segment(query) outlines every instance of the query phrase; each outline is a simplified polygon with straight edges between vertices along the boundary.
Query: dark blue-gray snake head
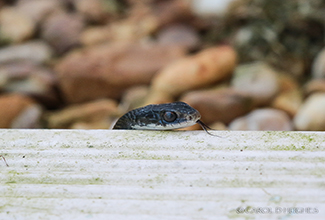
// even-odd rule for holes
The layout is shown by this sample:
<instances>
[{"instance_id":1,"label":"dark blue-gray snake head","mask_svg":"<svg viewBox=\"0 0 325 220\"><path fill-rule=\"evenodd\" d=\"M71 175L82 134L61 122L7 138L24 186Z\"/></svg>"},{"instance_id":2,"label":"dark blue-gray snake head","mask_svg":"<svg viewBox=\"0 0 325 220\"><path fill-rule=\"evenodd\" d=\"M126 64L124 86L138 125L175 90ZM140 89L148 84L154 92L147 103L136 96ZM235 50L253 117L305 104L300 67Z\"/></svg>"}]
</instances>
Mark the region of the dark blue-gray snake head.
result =
<instances>
[{"instance_id":1,"label":"dark blue-gray snake head","mask_svg":"<svg viewBox=\"0 0 325 220\"><path fill-rule=\"evenodd\" d=\"M191 126L198 123L202 126L199 120L201 117L200 113L195 109L183 102L173 102L173 103L150 105L140 108L135 109L128 112L124 115L120 117L112 129L126 129L149 130L169 130L182 128Z\"/></svg>"}]
</instances>

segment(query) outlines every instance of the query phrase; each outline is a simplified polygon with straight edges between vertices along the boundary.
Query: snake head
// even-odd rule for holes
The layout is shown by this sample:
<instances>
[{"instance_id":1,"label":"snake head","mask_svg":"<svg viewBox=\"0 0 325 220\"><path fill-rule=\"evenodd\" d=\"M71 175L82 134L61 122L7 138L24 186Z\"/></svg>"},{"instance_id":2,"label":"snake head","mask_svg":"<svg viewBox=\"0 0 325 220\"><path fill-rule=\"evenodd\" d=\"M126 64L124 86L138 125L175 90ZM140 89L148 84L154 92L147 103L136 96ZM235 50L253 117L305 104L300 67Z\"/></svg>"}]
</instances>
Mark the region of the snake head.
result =
<instances>
[{"instance_id":1,"label":"snake head","mask_svg":"<svg viewBox=\"0 0 325 220\"><path fill-rule=\"evenodd\" d=\"M196 124L201 117L200 113L195 109L183 102L173 102L173 103L150 105L136 109L130 111L124 115L118 120L113 129L130 129L153 130L169 130L187 127Z\"/></svg>"}]
</instances>

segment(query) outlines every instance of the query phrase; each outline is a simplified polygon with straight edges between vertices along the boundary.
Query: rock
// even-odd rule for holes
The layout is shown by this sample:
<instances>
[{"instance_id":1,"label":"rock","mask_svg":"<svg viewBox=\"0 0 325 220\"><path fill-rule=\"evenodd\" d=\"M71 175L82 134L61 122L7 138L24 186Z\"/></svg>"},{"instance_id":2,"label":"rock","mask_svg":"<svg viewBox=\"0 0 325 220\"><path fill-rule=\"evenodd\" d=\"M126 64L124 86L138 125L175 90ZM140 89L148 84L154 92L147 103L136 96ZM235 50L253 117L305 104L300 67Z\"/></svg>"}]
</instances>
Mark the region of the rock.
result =
<instances>
[{"instance_id":1,"label":"rock","mask_svg":"<svg viewBox=\"0 0 325 220\"><path fill-rule=\"evenodd\" d=\"M151 13L155 20L157 20L158 26L166 26L173 23L177 23L181 21L186 21L190 20L193 16L192 10L191 9L191 5L190 1L178 0L174 0L172 1L158 1L157 3L153 4L152 3Z\"/></svg>"},{"instance_id":2,"label":"rock","mask_svg":"<svg viewBox=\"0 0 325 220\"><path fill-rule=\"evenodd\" d=\"M190 92L181 97L181 101L183 101L187 103L191 106L199 111L202 117L202 121L208 124L216 122L228 123L234 119L249 112L254 107L253 105L252 99L248 96L232 89L227 88L225 89L214 90L200 91L196 91Z\"/></svg>"},{"instance_id":3,"label":"rock","mask_svg":"<svg viewBox=\"0 0 325 220\"><path fill-rule=\"evenodd\" d=\"M271 107L285 111L290 117L293 117L297 112L299 108L303 101L303 93L302 93L298 83L293 77L287 74L279 74L278 77L279 87L279 91L278 93L270 105Z\"/></svg>"},{"instance_id":4,"label":"rock","mask_svg":"<svg viewBox=\"0 0 325 220\"><path fill-rule=\"evenodd\" d=\"M74 126L82 124L87 127L87 124L101 124L102 127L97 127L99 128L108 129L112 120L109 118L120 114L117 108L117 104L115 101L108 99L104 99L102 100L97 100L89 103L74 105L68 107L62 110L56 112L48 113L46 119L49 128L70 128Z\"/></svg>"},{"instance_id":5,"label":"rock","mask_svg":"<svg viewBox=\"0 0 325 220\"><path fill-rule=\"evenodd\" d=\"M296 79L291 75L287 74L283 74L282 73L278 74L279 89L279 93L288 92L294 90L298 90L300 86Z\"/></svg>"},{"instance_id":6,"label":"rock","mask_svg":"<svg viewBox=\"0 0 325 220\"><path fill-rule=\"evenodd\" d=\"M297 113L303 101L303 97L302 94L299 89L296 89L292 90L280 93L273 101L271 104L272 107L285 111L286 113L292 117Z\"/></svg>"},{"instance_id":7,"label":"rock","mask_svg":"<svg viewBox=\"0 0 325 220\"><path fill-rule=\"evenodd\" d=\"M223 0L219 1L211 0L193 0L192 2L191 0L192 7L192 11L193 9L194 13L200 16L213 16L220 15L218 16L225 14L230 3L234 1L235 0Z\"/></svg>"},{"instance_id":8,"label":"rock","mask_svg":"<svg viewBox=\"0 0 325 220\"><path fill-rule=\"evenodd\" d=\"M309 95L313 93L320 92L325 92L325 79L314 79L316 80L312 80L305 85L305 92L308 96Z\"/></svg>"},{"instance_id":9,"label":"rock","mask_svg":"<svg viewBox=\"0 0 325 220\"><path fill-rule=\"evenodd\" d=\"M98 27L86 27L82 32L80 36L80 41L82 45L88 46L92 46L94 45L103 43L108 41L112 41L112 32L109 26L102 26Z\"/></svg>"},{"instance_id":10,"label":"rock","mask_svg":"<svg viewBox=\"0 0 325 220\"><path fill-rule=\"evenodd\" d=\"M236 68L234 76L231 83L233 87L237 90L250 96L253 98L256 105L265 105L271 102L279 90L279 82L277 76L277 72L267 64L258 62L258 63L247 64L241 65Z\"/></svg>"},{"instance_id":11,"label":"rock","mask_svg":"<svg viewBox=\"0 0 325 220\"><path fill-rule=\"evenodd\" d=\"M82 18L79 16L71 13L69 14L61 12L57 12L59 13L54 13L48 17L45 21L42 26L41 31L42 38L48 42L49 44L53 46L56 51L60 54L65 52L70 49L80 44L80 35L84 25Z\"/></svg>"},{"instance_id":12,"label":"rock","mask_svg":"<svg viewBox=\"0 0 325 220\"><path fill-rule=\"evenodd\" d=\"M0 63L1 63L20 60L28 60L37 63L44 63L48 61L49 61L52 56L52 52L51 48L47 44L42 41L30 41L24 44L9 46L0 49Z\"/></svg>"},{"instance_id":13,"label":"rock","mask_svg":"<svg viewBox=\"0 0 325 220\"><path fill-rule=\"evenodd\" d=\"M86 27L84 31L81 34L80 38L80 42L84 45L93 45L103 43L112 42L127 43L143 41L148 41L148 36L152 34L156 28L156 22L149 17L144 19L140 21L136 20L135 21L131 20L125 20L113 22L108 25L104 26L96 27Z\"/></svg>"},{"instance_id":14,"label":"rock","mask_svg":"<svg viewBox=\"0 0 325 220\"><path fill-rule=\"evenodd\" d=\"M120 21L111 23L109 25L98 27L88 27L81 33L80 40L83 45L93 45L103 43L112 42L127 43L143 41L153 32L153 29L156 29L155 22L149 20L143 20L138 22L125 20Z\"/></svg>"},{"instance_id":15,"label":"rock","mask_svg":"<svg viewBox=\"0 0 325 220\"><path fill-rule=\"evenodd\" d=\"M135 5L137 6L130 6L129 10L125 19L115 19L103 26L94 26L86 27L81 36L81 40L82 44L87 45L93 45L101 43L114 42L121 42L126 43L144 41L148 41L151 35L155 34L157 30L159 24L157 18L155 18L148 4L141 2L136 2ZM89 4L94 4L86 0L77 0ZM108 2L104 3L108 5ZM106 17L108 14L106 12Z\"/></svg>"},{"instance_id":16,"label":"rock","mask_svg":"<svg viewBox=\"0 0 325 220\"><path fill-rule=\"evenodd\" d=\"M19 12L24 15L31 19L35 24L40 24L47 16L56 11L60 11L64 10L60 1L46 0L27 0L29 1L23 0L19 0L16 7Z\"/></svg>"},{"instance_id":17,"label":"rock","mask_svg":"<svg viewBox=\"0 0 325 220\"><path fill-rule=\"evenodd\" d=\"M91 100L103 97L116 98L120 98L125 89L137 85L149 84L155 73L161 68L170 62L183 56L184 50L178 47L168 47L152 44L148 45L136 44L108 44L87 48L81 51L77 51L68 55L57 65L56 69L58 73L61 88L65 99L69 102L73 103Z\"/></svg>"},{"instance_id":18,"label":"rock","mask_svg":"<svg viewBox=\"0 0 325 220\"><path fill-rule=\"evenodd\" d=\"M93 0L74 0L73 2L76 9L81 15L85 17L85 19L91 22L102 23L106 21L109 18L110 14L117 14L118 12L118 1L113 1Z\"/></svg>"},{"instance_id":19,"label":"rock","mask_svg":"<svg viewBox=\"0 0 325 220\"><path fill-rule=\"evenodd\" d=\"M253 130L258 131L256 130L269 131L289 131L293 130L293 127L289 117L286 113L280 110L278 110L270 108L265 108L267 109L258 109L253 111L247 115L236 119L229 124L229 129L232 130Z\"/></svg>"},{"instance_id":20,"label":"rock","mask_svg":"<svg viewBox=\"0 0 325 220\"><path fill-rule=\"evenodd\" d=\"M218 47L208 48L195 55L184 58L176 61L167 66L158 73L154 78L152 82L151 91L146 103L159 103L166 100L171 100L185 92L191 90L210 86L230 76L236 64L237 58L236 53L232 47L228 46L220 46Z\"/></svg>"},{"instance_id":21,"label":"rock","mask_svg":"<svg viewBox=\"0 0 325 220\"><path fill-rule=\"evenodd\" d=\"M164 21L160 21L158 5L165 5L165 3L160 3L148 4L144 2L140 1L136 1L129 4L127 16L123 19L112 19L111 22L106 22L106 25L102 26L90 26L85 28L81 35L81 40L82 44L87 45L93 45L106 42L126 42L128 43L133 42L146 41L150 40L151 36L156 34L158 29ZM87 1L89 0L76 0L83 4L96 4L91 2L96 0ZM177 5L173 4L168 4L169 2L175 3L175 1L168 1L166 5L174 6L180 9L180 4ZM116 9L109 9L110 12L105 15L114 14ZM110 4L114 4L115 1L109 1L109 4L106 0L105 5ZM171 9L165 8L165 10L173 10ZM175 18L173 15L171 19ZM156 5L158 8L155 8Z\"/></svg>"},{"instance_id":22,"label":"rock","mask_svg":"<svg viewBox=\"0 0 325 220\"><path fill-rule=\"evenodd\" d=\"M110 40L111 31L110 30L107 26L102 26L100 27L85 27L85 29L81 32L80 39L80 43L85 46L91 46L105 42Z\"/></svg>"},{"instance_id":23,"label":"rock","mask_svg":"<svg viewBox=\"0 0 325 220\"><path fill-rule=\"evenodd\" d=\"M317 56L313 62L312 67L312 77L316 79L318 79L325 78L325 48L319 52Z\"/></svg>"},{"instance_id":24,"label":"rock","mask_svg":"<svg viewBox=\"0 0 325 220\"><path fill-rule=\"evenodd\" d=\"M300 108L298 112L294 118L294 124L297 130L300 130L305 131L303 130L312 131L324 131L325 129L325 93L314 93L308 97Z\"/></svg>"},{"instance_id":25,"label":"rock","mask_svg":"<svg viewBox=\"0 0 325 220\"><path fill-rule=\"evenodd\" d=\"M151 16L143 17L143 19L140 15L140 17L134 17L136 18L130 17L129 19L123 20L116 22L111 23L109 27L111 32L111 40L117 42L137 42L140 40L144 40L149 38L147 37L154 33L157 28L157 24L156 20L152 17Z\"/></svg>"},{"instance_id":26,"label":"rock","mask_svg":"<svg viewBox=\"0 0 325 220\"><path fill-rule=\"evenodd\" d=\"M0 116L1 114L0 121L0 128L35 128L39 127L41 115L42 115L42 108L31 99L25 96L17 94L8 94L0 96Z\"/></svg>"},{"instance_id":27,"label":"rock","mask_svg":"<svg viewBox=\"0 0 325 220\"><path fill-rule=\"evenodd\" d=\"M114 42L124 42L128 43L133 42L137 42L147 40L150 35L154 33L157 28L157 24L155 20L151 17L146 17L139 20L139 18L133 20L129 19L113 22L106 26L102 29L98 28L92 28L89 30L84 32L81 37L82 41L86 44L102 43L107 41ZM92 41L97 40L94 42Z\"/></svg>"},{"instance_id":28,"label":"rock","mask_svg":"<svg viewBox=\"0 0 325 220\"><path fill-rule=\"evenodd\" d=\"M41 126L41 118L43 111L43 110L41 106L37 104L32 104L34 105L28 106L13 120L11 124L11 128L20 129L36 128L40 128Z\"/></svg>"},{"instance_id":29,"label":"rock","mask_svg":"<svg viewBox=\"0 0 325 220\"><path fill-rule=\"evenodd\" d=\"M193 49L197 47L199 43L199 38L198 34L195 29L187 25L177 24L173 25L170 25L166 27L159 31L157 35L157 42L163 45L177 45L182 46L188 49Z\"/></svg>"},{"instance_id":30,"label":"rock","mask_svg":"<svg viewBox=\"0 0 325 220\"><path fill-rule=\"evenodd\" d=\"M35 28L35 24L30 18L19 12L16 8L12 7L3 7L0 11L0 20L1 32L0 39L2 42L17 43L23 42L25 40L29 38L34 34Z\"/></svg>"},{"instance_id":31,"label":"rock","mask_svg":"<svg viewBox=\"0 0 325 220\"><path fill-rule=\"evenodd\" d=\"M20 61L18 62L13 62L2 64L0 64L0 72L1 78L6 82L2 84L0 82L0 90L10 93L14 92L23 94L29 96L33 97L35 100L44 104L50 108L57 107L59 103L58 95L55 90L55 88L57 85L57 80L54 74L48 69L44 67L41 67L31 62L27 61Z\"/></svg>"},{"instance_id":32,"label":"rock","mask_svg":"<svg viewBox=\"0 0 325 220\"><path fill-rule=\"evenodd\" d=\"M304 78L307 71L309 71L310 67L309 66L309 61L306 61L306 57L303 56L299 57L290 53L286 55L288 56L284 56L283 59L279 58L275 58L278 60L281 60L280 62L278 61L276 62L277 68L282 70L288 73L293 76L297 79L302 79ZM273 63L272 61L269 62Z\"/></svg>"}]
</instances>

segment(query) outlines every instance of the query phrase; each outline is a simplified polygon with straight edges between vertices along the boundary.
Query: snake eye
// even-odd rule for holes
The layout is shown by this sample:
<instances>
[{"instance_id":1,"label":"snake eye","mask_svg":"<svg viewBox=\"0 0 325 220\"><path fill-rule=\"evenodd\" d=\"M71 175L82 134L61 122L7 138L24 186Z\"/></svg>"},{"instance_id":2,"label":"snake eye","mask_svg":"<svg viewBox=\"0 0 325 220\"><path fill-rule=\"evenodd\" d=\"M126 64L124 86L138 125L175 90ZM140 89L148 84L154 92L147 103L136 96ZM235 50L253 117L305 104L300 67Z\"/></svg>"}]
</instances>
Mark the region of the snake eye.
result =
<instances>
[{"instance_id":1,"label":"snake eye","mask_svg":"<svg viewBox=\"0 0 325 220\"><path fill-rule=\"evenodd\" d=\"M163 115L163 119L168 122L172 122L176 120L177 116L178 115L174 112L167 111L169 112L165 112Z\"/></svg>"}]
</instances>

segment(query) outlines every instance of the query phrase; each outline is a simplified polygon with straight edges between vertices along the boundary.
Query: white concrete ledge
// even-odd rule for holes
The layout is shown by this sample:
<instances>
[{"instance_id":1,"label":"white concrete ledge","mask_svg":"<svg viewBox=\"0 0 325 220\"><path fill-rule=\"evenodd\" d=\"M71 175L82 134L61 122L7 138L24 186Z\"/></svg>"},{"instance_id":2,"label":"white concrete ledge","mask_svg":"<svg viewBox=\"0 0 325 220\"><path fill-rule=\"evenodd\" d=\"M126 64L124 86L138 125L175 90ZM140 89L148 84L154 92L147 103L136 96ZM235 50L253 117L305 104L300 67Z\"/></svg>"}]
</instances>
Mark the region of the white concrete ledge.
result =
<instances>
[{"instance_id":1,"label":"white concrete ledge","mask_svg":"<svg viewBox=\"0 0 325 220\"><path fill-rule=\"evenodd\" d=\"M156 219L325 219L325 132L236 132L232 131L214 132L225 138L211 136L202 131L133 131L91 130L0 130L1 149L0 153L6 158L9 168L0 160L0 219ZM293 208L305 213L295 214L284 212L284 208ZM248 207L247 213L242 210Z\"/></svg>"}]
</instances>

